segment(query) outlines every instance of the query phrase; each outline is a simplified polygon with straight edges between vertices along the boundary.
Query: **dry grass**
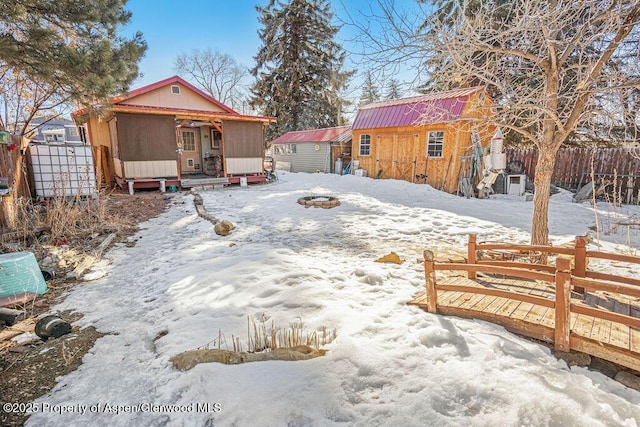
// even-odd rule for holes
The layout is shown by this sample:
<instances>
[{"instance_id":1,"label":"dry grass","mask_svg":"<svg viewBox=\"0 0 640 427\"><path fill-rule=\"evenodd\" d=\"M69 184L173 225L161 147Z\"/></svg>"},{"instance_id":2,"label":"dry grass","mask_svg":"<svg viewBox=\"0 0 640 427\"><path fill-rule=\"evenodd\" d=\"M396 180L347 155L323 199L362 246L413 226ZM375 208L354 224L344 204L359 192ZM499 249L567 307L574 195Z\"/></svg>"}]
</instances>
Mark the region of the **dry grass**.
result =
<instances>
[{"instance_id":1,"label":"dry grass","mask_svg":"<svg viewBox=\"0 0 640 427\"><path fill-rule=\"evenodd\" d=\"M100 194L94 198L79 196L70 197L58 196L42 201L34 201L33 199L21 198L14 200L14 206L17 218L16 226L12 234L13 240L24 241L33 236L36 230L46 229L52 242L58 242L63 239L70 240L76 238L84 238L102 230L106 221L106 208L109 194Z\"/></svg>"},{"instance_id":2,"label":"dry grass","mask_svg":"<svg viewBox=\"0 0 640 427\"><path fill-rule=\"evenodd\" d=\"M220 349L224 346L226 350L231 350L237 352L241 352L256 353L266 351L272 351L279 348L289 348L306 345L318 349L334 340L336 336L336 330L329 330L324 326L317 330L309 332L306 328L306 326L299 317L286 328L276 326L274 321L268 326L269 320L264 313L259 315L257 320L252 316L247 316L247 334L246 351L244 349L240 338L232 335L230 344L219 329L217 338L207 344L203 348L207 349L214 348Z\"/></svg>"}]
</instances>

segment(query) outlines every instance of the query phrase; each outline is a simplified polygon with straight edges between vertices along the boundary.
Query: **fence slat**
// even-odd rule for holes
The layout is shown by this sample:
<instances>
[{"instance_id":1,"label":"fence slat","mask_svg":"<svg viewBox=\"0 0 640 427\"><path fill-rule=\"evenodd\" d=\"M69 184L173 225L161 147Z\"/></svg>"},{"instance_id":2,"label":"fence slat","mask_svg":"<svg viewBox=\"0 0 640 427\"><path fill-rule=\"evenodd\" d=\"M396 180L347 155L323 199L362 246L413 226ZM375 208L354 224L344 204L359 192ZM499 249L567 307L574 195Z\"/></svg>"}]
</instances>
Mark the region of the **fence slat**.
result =
<instances>
[{"instance_id":1,"label":"fence slat","mask_svg":"<svg viewBox=\"0 0 640 427\"><path fill-rule=\"evenodd\" d=\"M590 182L591 162L592 155L594 160L594 173L599 174L608 174L612 176L616 170L619 177L618 184L626 189L628 180L633 181L634 195L640 191L640 179L626 176L640 176L640 148L561 148L557 155L552 182L571 189L577 188L583 173L587 174L583 184ZM528 180L534 181L538 152L536 148L518 148L506 147L507 161L519 161L523 163Z\"/></svg>"}]
</instances>

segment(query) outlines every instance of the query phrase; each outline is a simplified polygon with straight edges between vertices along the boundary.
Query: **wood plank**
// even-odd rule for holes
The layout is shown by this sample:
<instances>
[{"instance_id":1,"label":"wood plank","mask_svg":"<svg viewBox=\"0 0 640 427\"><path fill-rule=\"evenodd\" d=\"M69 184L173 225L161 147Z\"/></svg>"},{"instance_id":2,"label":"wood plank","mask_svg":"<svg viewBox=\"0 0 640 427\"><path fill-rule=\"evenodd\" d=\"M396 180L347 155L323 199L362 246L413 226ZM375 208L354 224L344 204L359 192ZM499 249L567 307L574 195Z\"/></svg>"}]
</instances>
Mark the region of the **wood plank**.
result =
<instances>
[{"instance_id":1,"label":"wood plank","mask_svg":"<svg viewBox=\"0 0 640 427\"><path fill-rule=\"evenodd\" d=\"M571 310L577 313L587 315L606 320L606 321L615 322L634 327L640 327L640 319L635 317L623 315L615 312L587 306L580 304L571 304Z\"/></svg>"},{"instance_id":2,"label":"wood plank","mask_svg":"<svg viewBox=\"0 0 640 427\"><path fill-rule=\"evenodd\" d=\"M594 321L593 326L591 333L590 339L598 341L602 343L609 343L609 339L611 328L611 321L606 320L599 317L594 317Z\"/></svg>"},{"instance_id":3,"label":"wood plank","mask_svg":"<svg viewBox=\"0 0 640 427\"><path fill-rule=\"evenodd\" d=\"M437 271L447 270L456 271L465 271L471 273L476 273L481 272L506 275L520 278L536 280L544 280L552 283L555 279L554 274L538 271L534 271L529 269L497 266L482 264L470 264L448 263L440 264L436 263L434 266Z\"/></svg>"},{"instance_id":4,"label":"wood plank","mask_svg":"<svg viewBox=\"0 0 640 427\"><path fill-rule=\"evenodd\" d=\"M557 254L574 255L574 248L570 247L555 246L533 245L498 244L487 244L484 243L475 245L477 250L507 250L512 251L535 252L543 252Z\"/></svg>"},{"instance_id":5,"label":"wood plank","mask_svg":"<svg viewBox=\"0 0 640 427\"><path fill-rule=\"evenodd\" d=\"M638 354L618 347L614 347L608 344L603 344L599 342L581 337L572 335L570 339L572 349L586 353L638 371L640 371L640 358Z\"/></svg>"},{"instance_id":6,"label":"wood plank","mask_svg":"<svg viewBox=\"0 0 640 427\"><path fill-rule=\"evenodd\" d=\"M543 271L551 273L555 273L555 266L550 265L538 264L533 264L524 262L508 261L481 260L476 264L489 265L508 267L511 267L527 269Z\"/></svg>"},{"instance_id":7,"label":"wood plank","mask_svg":"<svg viewBox=\"0 0 640 427\"><path fill-rule=\"evenodd\" d=\"M527 317L528 313L535 307L539 307L538 305L525 302L524 302L518 306L511 314L510 317L514 319L523 320Z\"/></svg>"},{"instance_id":8,"label":"wood plank","mask_svg":"<svg viewBox=\"0 0 640 427\"><path fill-rule=\"evenodd\" d=\"M476 293L476 294L471 293L467 293L467 294L460 304L459 303L458 308L468 310L472 307L477 303L486 297L486 295Z\"/></svg>"},{"instance_id":9,"label":"wood plank","mask_svg":"<svg viewBox=\"0 0 640 427\"><path fill-rule=\"evenodd\" d=\"M629 349L630 333L630 329L628 325L624 325L617 322L612 322L611 327L610 344L621 348ZM630 314L630 309L628 300L616 299L614 306L614 312L619 314L628 315Z\"/></svg>"},{"instance_id":10,"label":"wood plank","mask_svg":"<svg viewBox=\"0 0 640 427\"><path fill-rule=\"evenodd\" d=\"M510 300L494 313L498 315L509 317L512 312L516 310L519 305L523 303L521 302L516 300L510 299Z\"/></svg>"},{"instance_id":11,"label":"wood plank","mask_svg":"<svg viewBox=\"0 0 640 427\"><path fill-rule=\"evenodd\" d=\"M550 308L538 305L534 305L524 318L525 321L528 321L533 323L542 324L546 316L547 311L551 309Z\"/></svg>"},{"instance_id":12,"label":"wood plank","mask_svg":"<svg viewBox=\"0 0 640 427\"><path fill-rule=\"evenodd\" d=\"M596 251L587 251L587 257L597 258L610 260L631 263L640 264L640 256L627 255L612 253Z\"/></svg>"},{"instance_id":13,"label":"wood plank","mask_svg":"<svg viewBox=\"0 0 640 427\"><path fill-rule=\"evenodd\" d=\"M633 327L629 327L629 349L633 352L639 354L640 354L640 328Z\"/></svg>"},{"instance_id":14,"label":"wood plank","mask_svg":"<svg viewBox=\"0 0 640 427\"><path fill-rule=\"evenodd\" d=\"M411 305L419 305L424 302L426 302L427 297L426 292L423 291L417 295L410 301L406 304Z\"/></svg>"},{"instance_id":15,"label":"wood plank","mask_svg":"<svg viewBox=\"0 0 640 427\"><path fill-rule=\"evenodd\" d=\"M572 329L572 333L586 338L590 338L594 323L594 317L588 315L576 313L574 322L571 328Z\"/></svg>"},{"instance_id":16,"label":"wood plank","mask_svg":"<svg viewBox=\"0 0 640 427\"><path fill-rule=\"evenodd\" d=\"M439 291L438 296L438 306L457 306L456 301L461 299L465 294L464 292L455 292L447 291L445 292Z\"/></svg>"},{"instance_id":17,"label":"wood plank","mask_svg":"<svg viewBox=\"0 0 640 427\"><path fill-rule=\"evenodd\" d=\"M602 291L622 294L635 297L640 297L640 286L636 286L631 284L608 282L586 278L572 277L572 283L574 287L586 288L595 291Z\"/></svg>"},{"instance_id":18,"label":"wood plank","mask_svg":"<svg viewBox=\"0 0 640 427\"><path fill-rule=\"evenodd\" d=\"M499 297L490 295L485 295L484 298L474 304L470 309L471 310L480 312L484 312L488 306L489 306Z\"/></svg>"},{"instance_id":19,"label":"wood plank","mask_svg":"<svg viewBox=\"0 0 640 427\"><path fill-rule=\"evenodd\" d=\"M0 332L0 342L7 340L26 332L33 332L35 325L35 318L30 318L21 321L12 326L7 327Z\"/></svg>"},{"instance_id":20,"label":"wood plank","mask_svg":"<svg viewBox=\"0 0 640 427\"><path fill-rule=\"evenodd\" d=\"M636 286L640 286L640 279L622 276L603 273L597 272L590 271L586 272L586 278L598 280L603 280L613 282L617 282Z\"/></svg>"},{"instance_id":21,"label":"wood plank","mask_svg":"<svg viewBox=\"0 0 640 427\"><path fill-rule=\"evenodd\" d=\"M471 294L475 293L495 296L507 298L532 304L536 304L548 307L554 307L554 301L549 299L512 291L493 288L484 288L475 286L457 285L440 285L439 289L454 291L465 292Z\"/></svg>"},{"instance_id":22,"label":"wood plank","mask_svg":"<svg viewBox=\"0 0 640 427\"><path fill-rule=\"evenodd\" d=\"M496 299L490 303L483 309L483 313L492 314L496 313L502 306L510 301L509 299L501 297L496 297Z\"/></svg>"}]
</instances>

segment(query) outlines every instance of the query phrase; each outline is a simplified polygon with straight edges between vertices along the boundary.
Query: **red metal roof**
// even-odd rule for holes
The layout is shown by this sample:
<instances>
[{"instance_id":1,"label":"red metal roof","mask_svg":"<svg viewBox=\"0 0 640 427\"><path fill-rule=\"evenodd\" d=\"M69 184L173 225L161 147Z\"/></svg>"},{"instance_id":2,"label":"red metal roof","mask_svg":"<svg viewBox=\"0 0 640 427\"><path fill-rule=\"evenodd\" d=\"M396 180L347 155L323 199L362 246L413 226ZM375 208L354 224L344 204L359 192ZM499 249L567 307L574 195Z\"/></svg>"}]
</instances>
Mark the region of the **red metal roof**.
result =
<instances>
[{"instance_id":1,"label":"red metal roof","mask_svg":"<svg viewBox=\"0 0 640 427\"><path fill-rule=\"evenodd\" d=\"M351 135L351 126L341 126L337 127L299 131L294 131L286 133L277 138L270 143L274 144L308 142L345 142L349 140ZM345 140L346 136L349 138Z\"/></svg>"},{"instance_id":2,"label":"red metal roof","mask_svg":"<svg viewBox=\"0 0 640 427\"><path fill-rule=\"evenodd\" d=\"M372 103L359 108L358 112L351 129L366 129L416 125L426 123L440 123L454 120L460 117L470 96L484 89L481 87L472 87L411 97Z\"/></svg>"},{"instance_id":3,"label":"red metal roof","mask_svg":"<svg viewBox=\"0 0 640 427\"><path fill-rule=\"evenodd\" d=\"M187 87L212 103L229 113L238 114L237 112L191 84L180 77L176 75L168 78L148 85L134 90L124 95L112 98L111 103L114 104L118 104L124 101L143 94L168 85L174 83L179 83Z\"/></svg>"}]
</instances>

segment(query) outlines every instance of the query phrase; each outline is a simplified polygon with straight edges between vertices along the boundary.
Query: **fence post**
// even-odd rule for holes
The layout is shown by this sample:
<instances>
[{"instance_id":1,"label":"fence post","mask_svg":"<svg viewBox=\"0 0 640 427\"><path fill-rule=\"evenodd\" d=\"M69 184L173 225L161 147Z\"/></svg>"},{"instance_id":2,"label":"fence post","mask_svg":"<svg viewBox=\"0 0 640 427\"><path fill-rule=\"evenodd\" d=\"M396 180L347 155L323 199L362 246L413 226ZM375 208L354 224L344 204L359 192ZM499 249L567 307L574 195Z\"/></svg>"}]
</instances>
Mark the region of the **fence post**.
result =
<instances>
[{"instance_id":1,"label":"fence post","mask_svg":"<svg viewBox=\"0 0 640 427\"><path fill-rule=\"evenodd\" d=\"M571 266L570 259L559 257L556 260L555 285L555 326L554 349L566 352L570 351L570 309L571 287Z\"/></svg>"},{"instance_id":2,"label":"fence post","mask_svg":"<svg viewBox=\"0 0 640 427\"><path fill-rule=\"evenodd\" d=\"M470 234L468 244L468 259L467 264L476 264L476 250L477 234ZM476 279L476 271L468 271L468 279Z\"/></svg>"},{"instance_id":3,"label":"fence post","mask_svg":"<svg viewBox=\"0 0 640 427\"><path fill-rule=\"evenodd\" d=\"M437 313L437 296L436 283L434 263L434 255L432 251L426 250L423 253L424 260L425 274L426 285L427 301L427 310L431 313Z\"/></svg>"},{"instance_id":4,"label":"fence post","mask_svg":"<svg viewBox=\"0 0 640 427\"><path fill-rule=\"evenodd\" d=\"M574 261L575 265L573 274L577 277L585 278L586 274L586 246L587 244L585 236L577 236L575 240L575 250ZM576 287L575 291L583 294L586 290L582 287Z\"/></svg>"}]
</instances>

